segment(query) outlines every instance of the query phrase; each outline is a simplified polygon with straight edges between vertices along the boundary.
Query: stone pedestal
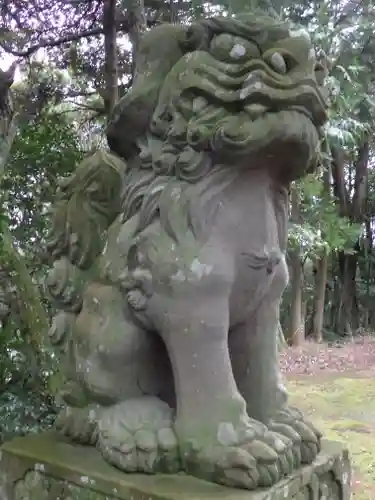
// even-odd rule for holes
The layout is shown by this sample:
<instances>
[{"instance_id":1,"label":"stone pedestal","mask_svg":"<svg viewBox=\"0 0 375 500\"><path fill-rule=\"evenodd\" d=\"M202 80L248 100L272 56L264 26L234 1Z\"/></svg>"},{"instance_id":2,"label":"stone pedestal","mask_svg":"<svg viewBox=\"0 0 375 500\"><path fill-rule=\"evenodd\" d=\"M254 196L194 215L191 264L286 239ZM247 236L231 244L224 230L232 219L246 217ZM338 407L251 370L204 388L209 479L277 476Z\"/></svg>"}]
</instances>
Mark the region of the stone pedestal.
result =
<instances>
[{"instance_id":1,"label":"stone pedestal","mask_svg":"<svg viewBox=\"0 0 375 500\"><path fill-rule=\"evenodd\" d=\"M270 489L258 490L253 492L226 488L190 477L183 474L170 476L164 475L152 476L131 474L127 475L108 465L94 448L73 445L54 433L48 433L41 435L33 435L8 442L1 448L0 469L0 500L204 500L349 500L351 471L347 452L341 444L333 442L325 442L321 453L313 465L303 468Z\"/></svg>"}]
</instances>

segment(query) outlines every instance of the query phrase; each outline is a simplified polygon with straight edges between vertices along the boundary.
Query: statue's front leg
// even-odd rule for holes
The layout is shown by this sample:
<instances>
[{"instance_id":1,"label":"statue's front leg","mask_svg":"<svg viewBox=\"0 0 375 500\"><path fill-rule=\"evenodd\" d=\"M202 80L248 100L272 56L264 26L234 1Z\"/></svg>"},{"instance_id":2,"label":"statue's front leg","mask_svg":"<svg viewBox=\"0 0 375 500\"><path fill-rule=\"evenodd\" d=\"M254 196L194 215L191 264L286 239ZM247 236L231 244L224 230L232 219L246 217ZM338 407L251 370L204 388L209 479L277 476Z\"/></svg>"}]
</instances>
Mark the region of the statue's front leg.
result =
<instances>
[{"instance_id":1,"label":"statue's front leg","mask_svg":"<svg viewBox=\"0 0 375 500\"><path fill-rule=\"evenodd\" d=\"M294 467L298 467L302 463L311 463L320 450L320 432L302 416L301 412L287 405L287 393L283 384L279 367L278 352L278 331L280 296L277 283L270 290L254 313L243 323L234 328L230 333L229 338L230 353L235 379L240 392L246 401L248 415L265 423L269 429L289 437L293 442Z\"/></svg>"},{"instance_id":2,"label":"statue's front leg","mask_svg":"<svg viewBox=\"0 0 375 500\"><path fill-rule=\"evenodd\" d=\"M275 413L287 404L287 392L284 386L279 368L277 335L280 299L271 300L266 296L253 314L242 323L231 329L229 336L229 347L234 375L239 390L246 402L248 414L266 424Z\"/></svg>"},{"instance_id":3,"label":"statue's front leg","mask_svg":"<svg viewBox=\"0 0 375 500\"><path fill-rule=\"evenodd\" d=\"M231 486L252 489L261 486L269 486L275 483L286 473L290 472L293 459L291 449L292 443L285 436L272 432L263 424L247 415L245 401L238 391L232 371L228 348L228 329L229 317L227 296L213 291L204 295L198 289L195 294L190 291L179 298L175 296L170 298L154 297L152 306L158 311L159 327L171 359L175 379L177 400L177 413L175 423L175 430L179 444L182 463L186 472L208 480Z\"/></svg>"}]
</instances>

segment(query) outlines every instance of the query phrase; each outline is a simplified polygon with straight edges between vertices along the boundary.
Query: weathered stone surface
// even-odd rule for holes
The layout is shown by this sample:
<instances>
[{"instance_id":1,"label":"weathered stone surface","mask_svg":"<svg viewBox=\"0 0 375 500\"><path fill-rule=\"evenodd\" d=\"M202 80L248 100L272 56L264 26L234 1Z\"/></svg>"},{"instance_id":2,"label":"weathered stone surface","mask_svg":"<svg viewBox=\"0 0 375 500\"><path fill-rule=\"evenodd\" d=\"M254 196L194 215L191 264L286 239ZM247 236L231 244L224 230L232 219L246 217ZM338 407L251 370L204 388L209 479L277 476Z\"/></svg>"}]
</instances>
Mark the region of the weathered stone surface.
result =
<instances>
[{"instance_id":1,"label":"weathered stone surface","mask_svg":"<svg viewBox=\"0 0 375 500\"><path fill-rule=\"evenodd\" d=\"M324 84L325 66L317 60L309 35L280 19L259 12L200 20L190 26L163 24L145 33L140 44L132 87L117 104L106 131L111 152L96 153L82 161L72 176L61 183L47 246L55 263L46 284L58 312L49 336L63 361L66 382L61 394L66 406L55 424L62 434L79 443L95 445L107 461L126 473L184 473L223 485L251 490L276 484L304 465L312 463L320 450L321 433L296 409L289 407L278 364L279 304L289 276L285 256L287 235L288 191L292 181L314 170L318 162L328 104Z\"/></svg>"},{"instance_id":2,"label":"weathered stone surface","mask_svg":"<svg viewBox=\"0 0 375 500\"><path fill-rule=\"evenodd\" d=\"M217 485L182 474L176 475L149 475L125 474L107 464L95 448L71 444L61 436L49 433L42 435L16 439L2 446L0 466L1 473L0 500L197 500L349 500L350 492L351 471L347 452L342 445L334 442L324 442L321 452L312 464L304 467L297 471L290 477L267 489L248 492Z\"/></svg>"}]
</instances>

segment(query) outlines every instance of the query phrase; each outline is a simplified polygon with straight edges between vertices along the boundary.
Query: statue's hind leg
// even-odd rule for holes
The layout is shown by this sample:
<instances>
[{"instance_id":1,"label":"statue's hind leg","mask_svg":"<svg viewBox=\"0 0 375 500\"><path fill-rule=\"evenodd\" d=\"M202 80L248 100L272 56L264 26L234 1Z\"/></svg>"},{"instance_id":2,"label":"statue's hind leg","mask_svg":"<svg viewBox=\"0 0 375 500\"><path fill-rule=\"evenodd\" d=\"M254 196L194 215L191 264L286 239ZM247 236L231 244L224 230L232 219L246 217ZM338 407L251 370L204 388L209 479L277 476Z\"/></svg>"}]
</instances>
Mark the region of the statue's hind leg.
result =
<instances>
[{"instance_id":1,"label":"statue's hind leg","mask_svg":"<svg viewBox=\"0 0 375 500\"><path fill-rule=\"evenodd\" d=\"M173 429L175 400L173 377L167 352L161 340L156 333L147 331L133 321L129 313L122 293L114 286L91 282L85 291L82 309L76 320L73 335L75 370L78 374L77 387L86 396L87 404L80 407L70 405L64 410L57 422L57 427L66 435L78 442L96 444L106 459L114 465L128 472L177 472L180 468L179 453Z\"/></svg>"},{"instance_id":2,"label":"statue's hind leg","mask_svg":"<svg viewBox=\"0 0 375 500\"><path fill-rule=\"evenodd\" d=\"M171 297L153 297L150 304L150 310L154 308L162 335L170 355L176 384L177 410L175 429L179 444L184 470L190 474L215 482L230 486L253 489L259 486L269 486L277 482L291 467L284 465L292 455L291 450L292 443L284 436L271 431L263 424L247 415L245 401L238 392L232 371L228 348L228 335L229 317L228 294L215 281L215 287L201 283L194 290L190 289L189 284L181 285L181 289Z\"/></svg>"},{"instance_id":3,"label":"statue's hind leg","mask_svg":"<svg viewBox=\"0 0 375 500\"><path fill-rule=\"evenodd\" d=\"M282 381L278 358L278 332L280 299L287 280L287 271L285 262L281 261L276 270L274 280L268 291L257 308L243 323L236 326L229 333L229 347L234 375L239 390L246 402L248 415L265 423L269 428L290 438L293 442L294 466L298 466L302 463L309 463L313 461L320 449L320 434L311 423L306 421L298 410L292 408L287 405L287 393Z\"/></svg>"}]
</instances>

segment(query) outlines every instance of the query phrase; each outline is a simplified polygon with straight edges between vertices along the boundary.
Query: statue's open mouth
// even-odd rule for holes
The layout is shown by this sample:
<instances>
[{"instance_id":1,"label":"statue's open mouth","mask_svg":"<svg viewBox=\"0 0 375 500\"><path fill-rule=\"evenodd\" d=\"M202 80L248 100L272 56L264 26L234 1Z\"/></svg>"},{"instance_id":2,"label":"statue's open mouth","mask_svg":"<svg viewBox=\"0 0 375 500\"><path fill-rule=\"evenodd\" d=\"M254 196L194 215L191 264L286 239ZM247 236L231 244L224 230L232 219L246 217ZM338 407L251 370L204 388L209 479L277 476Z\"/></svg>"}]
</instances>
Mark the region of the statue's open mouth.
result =
<instances>
[{"instance_id":1,"label":"statue's open mouth","mask_svg":"<svg viewBox=\"0 0 375 500\"><path fill-rule=\"evenodd\" d=\"M248 116L254 121L262 117L267 114L272 113L278 113L281 111L293 111L303 115L308 118L311 123L315 126L317 125L316 120L311 112L303 106L297 106L299 105L291 106L290 105L283 107L278 106L270 107L256 103L245 105L243 109Z\"/></svg>"},{"instance_id":2,"label":"statue's open mouth","mask_svg":"<svg viewBox=\"0 0 375 500\"><path fill-rule=\"evenodd\" d=\"M287 84L275 81L265 74L262 75L258 74L250 74L245 81L245 85L237 92L241 106L248 116L253 120L255 120L265 114L285 110L295 111L304 115L317 127L323 126L327 119L327 103L315 82L311 79L307 79L296 84Z\"/></svg>"}]
</instances>

